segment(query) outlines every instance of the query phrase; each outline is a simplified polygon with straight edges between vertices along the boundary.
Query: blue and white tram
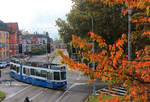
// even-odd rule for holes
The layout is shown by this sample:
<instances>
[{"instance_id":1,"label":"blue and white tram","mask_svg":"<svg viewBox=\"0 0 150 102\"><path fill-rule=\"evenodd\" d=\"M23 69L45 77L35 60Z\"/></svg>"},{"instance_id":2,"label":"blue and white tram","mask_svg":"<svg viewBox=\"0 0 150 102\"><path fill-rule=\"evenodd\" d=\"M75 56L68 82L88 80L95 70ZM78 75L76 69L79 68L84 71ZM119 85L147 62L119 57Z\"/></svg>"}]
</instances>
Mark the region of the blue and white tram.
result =
<instances>
[{"instance_id":1,"label":"blue and white tram","mask_svg":"<svg viewBox=\"0 0 150 102\"><path fill-rule=\"evenodd\" d=\"M52 88L56 89L61 87L65 87L67 85L66 76L66 67L64 66L57 66L50 69L48 68L40 67L36 67L32 66L24 65L18 63L12 62L10 62L10 76L11 76L16 79L20 81L27 82L25 83L30 83L36 85L38 85L44 87Z\"/></svg>"}]
</instances>

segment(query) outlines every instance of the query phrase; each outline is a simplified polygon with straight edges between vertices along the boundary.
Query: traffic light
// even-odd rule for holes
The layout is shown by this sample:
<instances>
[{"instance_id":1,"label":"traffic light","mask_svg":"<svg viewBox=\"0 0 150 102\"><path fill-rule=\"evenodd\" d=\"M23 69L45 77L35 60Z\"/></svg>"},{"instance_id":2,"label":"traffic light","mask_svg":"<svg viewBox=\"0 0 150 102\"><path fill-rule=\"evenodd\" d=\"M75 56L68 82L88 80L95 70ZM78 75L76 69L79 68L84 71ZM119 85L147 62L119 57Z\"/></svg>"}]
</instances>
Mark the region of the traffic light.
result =
<instances>
[{"instance_id":1,"label":"traffic light","mask_svg":"<svg viewBox=\"0 0 150 102\"><path fill-rule=\"evenodd\" d=\"M47 53L51 53L51 49L50 44L47 44Z\"/></svg>"},{"instance_id":2,"label":"traffic light","mask_svg":"<svg viewBox=\"0 0 150 102\"><path fill-rule=\"evenodd\" d=\"M22 44L19 44L19 53L22 53Z\"/></svg>"}]
</instances>

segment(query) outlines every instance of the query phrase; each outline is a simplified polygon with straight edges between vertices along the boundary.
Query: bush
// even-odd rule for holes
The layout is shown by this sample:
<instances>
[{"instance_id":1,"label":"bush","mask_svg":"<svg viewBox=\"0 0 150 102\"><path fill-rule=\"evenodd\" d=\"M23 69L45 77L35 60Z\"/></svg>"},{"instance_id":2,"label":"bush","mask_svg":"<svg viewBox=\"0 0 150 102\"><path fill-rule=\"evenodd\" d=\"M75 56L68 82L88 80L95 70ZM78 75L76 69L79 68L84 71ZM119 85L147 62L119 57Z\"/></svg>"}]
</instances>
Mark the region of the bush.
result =
<instances>
[{"instance_id":1,"label":"bush","mask_svg":"<svg viewBox=\"0 0 150 102\"><path fill-rule=\"evenodd\" d=\"M37 48L32 48L31 54L34 55L41 55L46 53L46 50L42 47L35 47Z\"/></svg>"},{"instance_id":2,"label":"bush","mask_svg":"<svg viewBox=\"0 0 150 102\"><path fill-rule=\"evenodd\" d=\"M5 97L5 93L1 91L0 92L0 100Z\"/></svg>"}]
</instances>

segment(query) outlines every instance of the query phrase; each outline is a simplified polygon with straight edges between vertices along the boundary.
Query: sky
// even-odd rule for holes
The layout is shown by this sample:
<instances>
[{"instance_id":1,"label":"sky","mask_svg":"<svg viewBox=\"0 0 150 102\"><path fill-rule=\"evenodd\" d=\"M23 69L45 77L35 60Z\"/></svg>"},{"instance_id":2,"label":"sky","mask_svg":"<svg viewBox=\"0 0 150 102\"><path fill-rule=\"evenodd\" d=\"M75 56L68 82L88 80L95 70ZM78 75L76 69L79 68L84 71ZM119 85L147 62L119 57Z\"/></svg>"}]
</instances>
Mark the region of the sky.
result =
<instances>
[{"instance_id":1,"label":"sky","mask_svg":"<svg viewBox=\"0 0 150 102\"><path fill-rule=\"evenodd\" d=\"M0 20L1 20L6 23L9 22L17 22L19 26L19 29L24 31L28 31L31 33L32 33L36 31L40 33L41 33L44 31L49 32L49 36L52 38L59 38L59 37L56 24L55 21L58 18L60 18L64 20L66 19L66 16L65 16L71 9L72 4L71 0L1 0L0 11Z\"/></svg>"}]
</instances>

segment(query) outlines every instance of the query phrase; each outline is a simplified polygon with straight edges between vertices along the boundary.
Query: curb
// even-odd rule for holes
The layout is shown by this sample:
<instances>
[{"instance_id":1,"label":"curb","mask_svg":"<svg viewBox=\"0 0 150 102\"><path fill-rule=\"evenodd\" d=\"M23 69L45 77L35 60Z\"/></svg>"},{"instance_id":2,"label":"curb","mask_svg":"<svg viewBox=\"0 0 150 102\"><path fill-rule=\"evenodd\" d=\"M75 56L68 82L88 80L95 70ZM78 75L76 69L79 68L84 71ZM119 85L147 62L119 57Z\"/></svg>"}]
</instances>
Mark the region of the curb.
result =
<instances>
[{"instance_id":1,"label":"curb","mask_svg":"<svg viewBox=\"0 0 150 102\"><path fill-rule=\"evenodd\" d=\"M84 102L89 102L89 100L91 97L91 95L88 95L88 97L84 99Z\"/></svg>"}]
</instances>

